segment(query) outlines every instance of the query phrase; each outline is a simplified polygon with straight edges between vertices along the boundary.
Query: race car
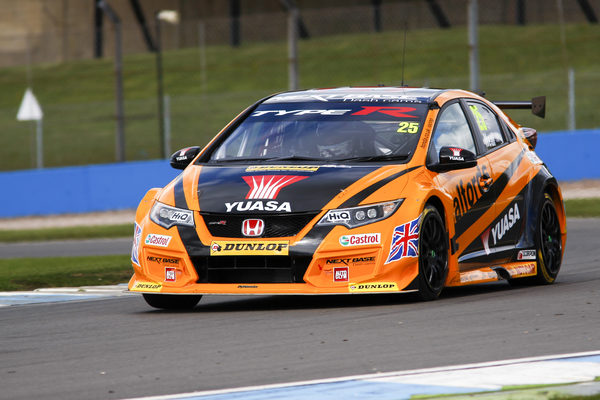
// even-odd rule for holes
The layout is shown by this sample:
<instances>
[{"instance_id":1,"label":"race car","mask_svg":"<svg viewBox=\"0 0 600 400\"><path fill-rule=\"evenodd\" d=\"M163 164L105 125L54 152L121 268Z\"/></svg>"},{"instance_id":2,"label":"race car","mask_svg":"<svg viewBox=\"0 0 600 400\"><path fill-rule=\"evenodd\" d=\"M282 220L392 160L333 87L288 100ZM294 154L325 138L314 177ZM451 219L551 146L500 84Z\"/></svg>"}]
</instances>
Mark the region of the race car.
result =
<instances>
[{"instance_id":1,"label":"race car","mask_svg":"<svg viewBox=\"0 0 600 400\"><path fill-rule=\"evenodd\" d=\"M566 221L561 191L556 180L534 150L538 134L534 129L521 127L500 109L527 108L540 117L545 114L545 97L526 101L492 102L470 91L398 87L348 87L285 92L262 99L241 113L204 147L184 148L171 156L171 166L184 171L164 188L149 189L137 209L131 258L134 271L128 290L142 293L149 306L166 309L194 308L203 294L261 295L302 294L417 293L424 301L438 298L443 288L503 280L513 284L553 284L559 271L566 242Z\"/></svg>"}]
</instances>

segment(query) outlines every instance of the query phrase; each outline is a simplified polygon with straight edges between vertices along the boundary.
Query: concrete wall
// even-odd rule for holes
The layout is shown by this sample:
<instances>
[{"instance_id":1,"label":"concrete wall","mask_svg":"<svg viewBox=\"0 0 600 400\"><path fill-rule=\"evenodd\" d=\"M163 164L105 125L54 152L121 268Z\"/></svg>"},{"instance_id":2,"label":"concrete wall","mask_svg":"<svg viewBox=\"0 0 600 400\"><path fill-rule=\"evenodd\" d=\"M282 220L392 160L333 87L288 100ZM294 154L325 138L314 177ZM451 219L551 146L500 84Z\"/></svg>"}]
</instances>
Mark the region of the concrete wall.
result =
<instances>
[{"instance_id":1,"label":"concrete wall","mask_svg":"<svg viewBox=\"0 0 600 400\"><path fill-rule=\"evenodd\" d=\"M43 215L127 209L134 209L148 189L154 187L161 187L177 176L180 171L172 169L167 160L152 161L56 168L37 170L28 170L0 173L0 186L3 190L0 205L0 218L34 215ZM587 179L600 179L600 164L597 160L596 152L600 149L600 129L571 132L554 132L539 135L536 152L547 164L559 181Z\"/></svg>"}]
</instances>

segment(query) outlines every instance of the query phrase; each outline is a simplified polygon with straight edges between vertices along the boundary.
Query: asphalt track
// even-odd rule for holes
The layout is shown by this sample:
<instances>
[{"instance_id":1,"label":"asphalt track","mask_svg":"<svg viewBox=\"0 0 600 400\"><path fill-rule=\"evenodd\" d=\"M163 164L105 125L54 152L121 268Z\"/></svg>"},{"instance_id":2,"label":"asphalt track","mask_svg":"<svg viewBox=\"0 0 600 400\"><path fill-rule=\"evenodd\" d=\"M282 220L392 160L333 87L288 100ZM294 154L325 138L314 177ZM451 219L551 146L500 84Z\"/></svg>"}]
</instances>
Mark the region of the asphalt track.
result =
<instances>
[{"instance_id":1,"label":"asphalt track","mask_svg":"<svg viewBox=\"0 0 600 400\"><path fill-rule=\"evenodd\" d=\"M405 295L315 296L205 297L193 312L167 312L150 309L139 296L61 303L0 307L0 399L114 399L286 382L500 360L505 359L600 350L600 219L570 219L566 257L556 285L515 289L501 283L447 290L439 301L423 303Z\"/></svg>"}]
</instances>

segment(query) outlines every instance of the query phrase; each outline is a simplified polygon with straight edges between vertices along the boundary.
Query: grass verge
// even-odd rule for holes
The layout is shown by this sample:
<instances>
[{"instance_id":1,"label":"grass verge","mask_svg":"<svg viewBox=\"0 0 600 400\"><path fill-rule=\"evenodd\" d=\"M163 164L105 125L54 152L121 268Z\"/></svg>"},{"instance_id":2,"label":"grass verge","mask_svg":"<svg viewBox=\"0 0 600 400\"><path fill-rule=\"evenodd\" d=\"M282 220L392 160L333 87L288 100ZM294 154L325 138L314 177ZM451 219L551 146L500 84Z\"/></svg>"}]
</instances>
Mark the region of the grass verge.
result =
<instances>
[{"instance_id":1,"label":"grass verge","mask_svg":"<svg viewBox=\"0 0 600 400\"><path fill-rule=\"evenodd\" d=\"M43 287L66 287L96 285L109 285L127 282L132 274L130 255L117 255L114 256L72 257L37 258L0 259L0 291L14 291L31 290Z\"/></svg>"},{"instance_id":2,"label":"grass verge","mask_svg":"<svg viewBox=\"0 0 600 400\"><path fill-rule=\"evenodd\" d=\"M586 198L584 199L570 199L564 201L567 217L600 217L600 198Z\"/></svg>"},{"instance_id":3,"label":"grass verge","mask_svg":"<svg viewBox=\"0 0 600 400\"><path fill-rule=\"evenodd\" d=\"M30 229L26 230L0 230L0 242L13 242L36 241L58 240L71 239L111 238L118 237L127 237L133 235L133 224L123 224L121 225L109 225L65 227L59 228Z\"/></svg>"}]
</instances>

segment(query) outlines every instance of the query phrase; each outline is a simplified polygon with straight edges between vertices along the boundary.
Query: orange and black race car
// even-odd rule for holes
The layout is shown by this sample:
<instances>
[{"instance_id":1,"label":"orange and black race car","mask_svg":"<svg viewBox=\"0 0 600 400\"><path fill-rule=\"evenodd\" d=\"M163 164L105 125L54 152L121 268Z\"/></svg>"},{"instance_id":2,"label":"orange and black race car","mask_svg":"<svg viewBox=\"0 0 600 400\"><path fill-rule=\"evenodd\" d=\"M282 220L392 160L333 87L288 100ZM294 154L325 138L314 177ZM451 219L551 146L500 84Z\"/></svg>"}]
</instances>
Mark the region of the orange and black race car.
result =
<instances>
[{"instance_id":1,"label":"orange and black race car","mask_svg":"<svg viewBox=\"0 0 600 400\"><path fill-rule=\"evenodd\" d=\"M444 287L505 280L511 283L553 283L559 271L566 240L566 220L560 187L534 150L537 135L534 129L523 128L502 112L500 108L529 108L540 116L545 112L545 98L537 98L529 102L492 102L468 91L393 87L310 89L273 95L252 105L225 127L204 149L189 147L173 154L170 165L184 171L163 189L151 189L142 200L136 215L132 260L134 272L128 290L142 293L149 305L159 308L193 308L204 294L342 294L416 292L425 300L436 299Z\"/></svg>"}]
</instances>

